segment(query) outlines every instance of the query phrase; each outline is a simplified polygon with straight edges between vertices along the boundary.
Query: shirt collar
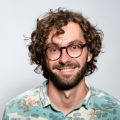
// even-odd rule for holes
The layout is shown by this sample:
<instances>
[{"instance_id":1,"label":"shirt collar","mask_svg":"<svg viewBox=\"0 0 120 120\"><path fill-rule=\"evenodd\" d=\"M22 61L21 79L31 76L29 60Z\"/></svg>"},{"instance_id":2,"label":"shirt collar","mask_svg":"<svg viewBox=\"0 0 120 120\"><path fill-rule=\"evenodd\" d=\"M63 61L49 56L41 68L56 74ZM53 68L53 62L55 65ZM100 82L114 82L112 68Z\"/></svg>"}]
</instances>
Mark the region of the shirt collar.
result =
<instances>
[{"instance_id":1,"label":"shirt collar","mask_svg":"<svg viewBox=\"0 0 120 120\"><path fill-rule=\"evenodd\" d=\"M85 100L85 104L87 109L89 108L89 103L92 93L91 87L87 82L86 80L85 83L88 88L88 92L84 100Z\"/></svg>"},{"instance_id":2,"label":"shirt collar","mask_svg":"<svg viewBox=\"0 0 120 120\"><path fill-rule=\"evenodd\" d=\"M51 102L50 101L49 97L47 96L46 89L46 85L48 82L48 80L47 80L43 82L42 86L40 86L40 100L42 107L45 107L50 105L53 106ZM77 108L83 106L85 106L88 110L89 106L89 102L91 95L92 91L91 93L91 87L85 80L85 83L88 88L88 92L84 100L83 101Z\"/></svg>"},{"instance_id":3,"label":"shirt collar","mask_svg":"<svg viewBox=\"0 0 120 120\"><path fill-rule=\"evenodd\" d=\"M40 86L40 100L42 107L45 107L51 104L51 103L48 96L47 97L46 89L46 85L48 82L48 80L47 80L43 82L42 86Z\"/></svg>"}]
</instances>

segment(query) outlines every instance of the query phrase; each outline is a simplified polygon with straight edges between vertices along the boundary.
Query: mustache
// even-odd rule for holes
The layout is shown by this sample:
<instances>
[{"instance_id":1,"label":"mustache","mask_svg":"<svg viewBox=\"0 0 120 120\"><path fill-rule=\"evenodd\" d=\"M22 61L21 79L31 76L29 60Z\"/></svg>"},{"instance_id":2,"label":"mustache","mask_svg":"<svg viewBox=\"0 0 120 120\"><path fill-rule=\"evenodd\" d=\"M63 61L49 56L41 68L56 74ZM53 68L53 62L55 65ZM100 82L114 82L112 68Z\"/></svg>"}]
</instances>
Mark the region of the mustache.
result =
<instances>
[{"instance_id":1,"label":"mustache","mask_svg":"<svg viewBox=\"0 0 120 120\"><path fill-rule=\"evenodd\" d=\"M80 64L78 63L69 63L64 65L62 64L58 64L53 66L53 69L59 69L65 67L76 67L80 68Z\"/></svg>"}]
</instances>

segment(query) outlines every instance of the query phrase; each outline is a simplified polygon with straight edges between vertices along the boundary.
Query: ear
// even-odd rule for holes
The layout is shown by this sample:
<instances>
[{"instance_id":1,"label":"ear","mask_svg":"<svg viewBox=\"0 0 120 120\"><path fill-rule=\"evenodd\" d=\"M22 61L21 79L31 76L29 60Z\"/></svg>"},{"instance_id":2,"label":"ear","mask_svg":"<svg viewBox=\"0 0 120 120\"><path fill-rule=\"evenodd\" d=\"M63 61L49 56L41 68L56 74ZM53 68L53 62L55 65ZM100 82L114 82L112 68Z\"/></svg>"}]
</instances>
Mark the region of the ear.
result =
<instances>
[{"instance_id":1,"label":"ear","mask_svg":"<svg viewBox=\"0 0 120 120\"><path fill-rule=\"evenodd\" d=\"M91 54L88 50L88 55L87 62L89 62L92 58L92 52Z\"/></svg>"}]
</instances>

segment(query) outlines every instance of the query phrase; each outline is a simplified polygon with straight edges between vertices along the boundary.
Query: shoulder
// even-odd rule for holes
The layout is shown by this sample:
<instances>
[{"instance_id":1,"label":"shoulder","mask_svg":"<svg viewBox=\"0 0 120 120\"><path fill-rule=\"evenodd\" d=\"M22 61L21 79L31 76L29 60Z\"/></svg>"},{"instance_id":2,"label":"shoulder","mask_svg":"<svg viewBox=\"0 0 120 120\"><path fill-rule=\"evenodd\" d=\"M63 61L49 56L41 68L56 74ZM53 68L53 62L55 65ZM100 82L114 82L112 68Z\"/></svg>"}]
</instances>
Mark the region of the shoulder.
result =
<instances>
[{"instance_id":1,"label":"shoulder","mask_svg":"<svg viewBox=\"0 0 120 120\"><path fill-rule=\"evenodd\" d=\"M33 89L31 89L19 95L15 98L11 100L11 101L7 103L6 108L8 109L17 107L19 109L23 109L24 106L31 104L31 105L35 105L40 104L40 103L39 99L40 101L39 97L40 89L41 86L40 86L38 87L37 87Z\"/></svg>"},{"instance_id":2,"label":"shoulder","mask_svg":"<svg viewBox=\"0 0 120 120\"><path fill-rule=\"evenodd\" d=\"M91 99L90 101L91 105L91 109L97 110L99 116L100 118L100 114L102 118L106 117L110 117L112 118L117 117L117 119L120 115L120 101L116 99L116 98L109 94L99 89L92 87L91 88Z\"/></svg>"},{"instance_id":3,"label":"shoulder","mask_svg":"<svg viewBox=\"0 0 120 120\"><path fill-rule=\"evenodd\" d=\"M44 106L46 105L47 107L48 103L47 96L45 89L46 91L46 80L42 85L33 89L27 91L19 95L8 103L6 106L3 117L3 120L8 120L8 119L12 120L12 119L16 120L19 119L23 120L24 118L24 120L31 119L29 120L36 119L43 119L48 117L50 116L46 116L46 112L48 113L50 112L49 105L46 109Z\"/></svg>"},{"instance_id":4,"label":"shoulder","mask_svg":"<svg viewBox=\"0 0 120 120\"><path fill-rule=\"evenodd\" d=\"M30 113L31 109L35 110L33 109L37 106L41 107L39 106L41 106L40 97L41 86L37 87L33 89L27 91L19 95L8 103L7 104L5 108L4 114L3 116L3 120L8 120L9 117L11 119L15 117L16 118L25 118L22 116L25 116L27 112Z\"/></svg>"},{"instance_id":5,"label":"shoulder","mask_svg":"<svg viewBox=\"0 0 120 120\"><path fill-rule=\"evenodd\" d=\"M119 106L120 102L120 101L116 99L116 98L104 91L94 87L91 87L92 96L96 96L95 97L100 99L101 98L107 101L113 100L117 102Z\"/></svg>"}]
</instances>

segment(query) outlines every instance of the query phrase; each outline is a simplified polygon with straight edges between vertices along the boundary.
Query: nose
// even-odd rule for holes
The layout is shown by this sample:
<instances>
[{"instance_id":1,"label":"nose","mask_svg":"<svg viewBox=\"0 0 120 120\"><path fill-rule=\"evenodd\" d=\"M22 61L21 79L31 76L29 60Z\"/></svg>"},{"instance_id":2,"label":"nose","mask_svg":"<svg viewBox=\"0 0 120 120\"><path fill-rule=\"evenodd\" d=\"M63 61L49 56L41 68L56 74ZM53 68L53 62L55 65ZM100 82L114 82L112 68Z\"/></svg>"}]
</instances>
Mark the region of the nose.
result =
<instances>
[{"instance_id":1,"label":"nose","mask_svg":"<svg viewBox=\"0 0 120 120\"><path fill-rule=\"evenodd\" d=\"M62 49L61 52L61 57L59 59L59 63L64 64L71 62L72 58L68 55L66 49Z\"/></svg>"}]
</instances>

